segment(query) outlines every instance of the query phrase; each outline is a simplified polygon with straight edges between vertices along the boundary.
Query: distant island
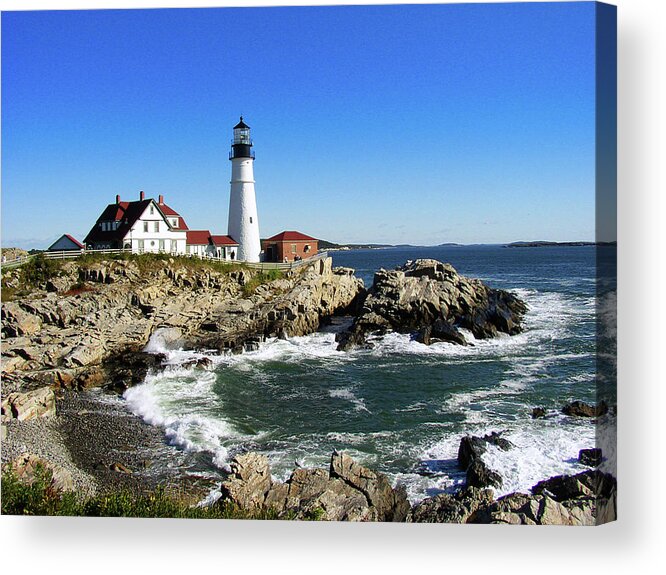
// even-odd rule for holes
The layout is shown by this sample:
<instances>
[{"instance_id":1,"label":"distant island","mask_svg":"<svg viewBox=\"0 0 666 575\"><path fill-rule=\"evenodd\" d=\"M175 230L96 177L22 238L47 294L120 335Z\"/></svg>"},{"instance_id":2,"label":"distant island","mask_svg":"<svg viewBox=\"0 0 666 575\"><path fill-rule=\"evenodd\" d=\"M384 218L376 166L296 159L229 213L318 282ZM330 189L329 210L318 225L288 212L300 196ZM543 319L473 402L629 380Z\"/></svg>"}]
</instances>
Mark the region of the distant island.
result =
<instances>
[{"instance_id":1,"label":"distant island","mask_svg":"<svg viewBox=\"0 0 666 575\"><path fill-rule=\"evenodd\" d=\"M374 243L362 244L340 244L320 239L319 242L319 249L328 251L345 250L370 249L408 248L425 247L459 247L463 244L451 243L445 243L434 246L427 246L407 244L378 244Z\"/></svg>"},{"instance_id":2,"label":"distant island","mask_svg":"<svg viewBox=\"0 0 666 575\"><path fill-rule=\"evenodd\" d=\"M617 245L617 241L609 242L563 242L541 241L533 241L529 242L523 241L508 243L505 247L513 248L520 247L539 247L558 246L562 247L589 246L606 246Z\"/></svg>"}]
</instances>

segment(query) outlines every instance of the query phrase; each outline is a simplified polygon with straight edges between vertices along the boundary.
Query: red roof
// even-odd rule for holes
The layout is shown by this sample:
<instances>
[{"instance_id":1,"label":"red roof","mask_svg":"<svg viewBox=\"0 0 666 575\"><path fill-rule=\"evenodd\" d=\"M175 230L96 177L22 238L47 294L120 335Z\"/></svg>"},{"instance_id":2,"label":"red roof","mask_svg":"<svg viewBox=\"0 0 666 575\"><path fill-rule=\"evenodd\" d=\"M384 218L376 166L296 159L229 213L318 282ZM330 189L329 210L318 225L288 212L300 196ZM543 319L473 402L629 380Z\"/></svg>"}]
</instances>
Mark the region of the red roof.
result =
<instances>
[{"instance_id":1,"label":"red roof","mask_svg":"<svg viewBox=\"0 0 666 575\"><path fill-rule=\"evenodd\" d=\"M93 227L84 240L86 244L97 242L110 242L122 240L127 234L131 228L141 216L152 200L147 200L109 204L102 213ZM116 230L103 230L98 223L107 221L116 221L121 222Z\"/></svg>"},{"instance_id":2,"label":"red roof","mask_svg":"<svg viewBox=\"0 0 666 575\"><path fill-rule=\"evenodd\" d=\"M234 239L227 235L212 235L211 238L212 242L215 246L228 245L237 246L238 244Z\"/></svg>"},{"instance_id":3,"label":"red roof","mask_svg":"<svg viewBox=\"0 0 666 575\"><path fill-rule=\"evenodd\" d=\"M210 241L210 232L207 230L186 230L186 243L189 245L209 245Z\"/></svg>"},{"instance_id":4,"label":"red roof","mask_svg":"<svg viewBox=\"0 0 666 575\"><path fill-rule=\"evenodd\" d=\"M166 204L162 202L157 204L159 208L165 216L172 216L170 217L176 216L178 219L178 226L175 227L175 229L180 230L187 230L189 229L181 215Z\"/></svg>"},{"instance_id":5,"label":"red roof","mask_svg":"<svg viewBox=\"0 0 666 575\"><path fill-rule=\"evenodd\" d=\"M67 238L80 248L83 249L86 247L80 242L70 235L68 234L64 234L66 238Z\"/></svg>"},{"instance_id":6,"label":"red roof","mask_svg":"<svg viewBox=\"0 0 666 575\"><path fill-rule=\"evenodd\" d=\"M306 235L301 233L297 231L284 231L276 235L266 239L265 241L318 241L317 239Z\"/></svg>"},{"instance_id":7,"label":"red roof","mask_svg":"<svg viewBox=\"0 0 666 575\"><path fill-rule=\"evenodd\" d=\"M183 219L180 215L167 205L163 203L159 204L152 199L146 199L132 202L122 201L118 203L109 204L104 210L93 227L84 240L85 243L100 242L110 242L122 240L140 217L148 206L153 202L157 205L159 211L165 216L175 216L179 217L178 226L173 229L180 231L187 231L188 227ZM98 223L110 221L121 222L116 230L102 230Z\"/></svg>"}]
</instances>

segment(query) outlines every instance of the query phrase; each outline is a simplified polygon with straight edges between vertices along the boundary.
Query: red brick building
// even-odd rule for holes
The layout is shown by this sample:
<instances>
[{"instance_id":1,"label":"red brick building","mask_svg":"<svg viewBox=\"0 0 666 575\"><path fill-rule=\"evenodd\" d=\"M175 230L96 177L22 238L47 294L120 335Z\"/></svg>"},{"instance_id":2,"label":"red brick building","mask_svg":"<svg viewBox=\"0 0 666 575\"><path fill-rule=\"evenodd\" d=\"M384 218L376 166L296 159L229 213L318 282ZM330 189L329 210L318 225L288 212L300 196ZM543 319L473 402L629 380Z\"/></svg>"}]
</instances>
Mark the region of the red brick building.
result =
<instances>
[{"instance_id":1,"label":"red brick building","mask_svg":"<svg viewBox=\"0 0 666 575\"><path fill-rule=\"evenodd\" d=\"M318 253L318 240L314 238L296 231L284 231L272 237L262 240L262 249L264 253L264 261L269 262L292 262L296 260L309 258Z\"/></svg>"}]
</instances>

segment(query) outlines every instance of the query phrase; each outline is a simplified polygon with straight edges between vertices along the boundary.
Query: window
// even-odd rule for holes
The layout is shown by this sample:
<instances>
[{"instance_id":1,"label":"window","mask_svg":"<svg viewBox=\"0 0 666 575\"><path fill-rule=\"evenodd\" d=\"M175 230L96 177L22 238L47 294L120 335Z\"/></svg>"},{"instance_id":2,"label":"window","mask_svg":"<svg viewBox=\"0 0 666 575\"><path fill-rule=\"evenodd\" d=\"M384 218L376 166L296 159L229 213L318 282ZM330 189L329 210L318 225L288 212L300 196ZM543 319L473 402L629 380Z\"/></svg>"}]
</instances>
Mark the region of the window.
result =
<instances>
[{"instance_id":1,"label":"window","mask_svg":"<svg viewBox=\"0 0 666 575\"><path fill-rule=\"evenodd\" d=\"M143 231L146 233L148 233L148 222L146 221L144 222L143 223Z\"/></svg>"},{"instance_id":2,"label":"window","mask_svg":"<svg viewBox=\"0 0 666 575\"><path fill-rule=\"evenodd\" d=\"M154 207L152 204L150 207L150 214L153 215L154 213Z\"/></svg>"},{"instance_id":3,"label":"window","mask_svg":"<svg viewBox=\"0 0 666 575\"><path fill-rule=\"evenodd\" d=\"M310 251L311 247L310 245L305 245L304 248L304 252L306 253Z\"/></svg>"},{"instance_id":4,"label":"window","mask_svg":"<svg viewBox=\"0 0 666 575\"><path fill-rule=\"evenodd\" d=\"M178 227L178 220L179 219L175 218L171 220L172 224L174 227Z\"/></svg>"},{"instance_id":5,"label":"window","mask_svg":"<svg viewBox=\"0 0 666 575\"><path fill-rule=\"evenodd\" d=\"M154 223L154 230L155 232L159 232L159 222L157 221L155 222Z\"/></svg>"},{"instance_id":6,"label":"window","mask_svg":"<svg viewBox=\"0 0 666 575\"><path fill-rule=\"evenodd\" d=\"M297 253L297 245L295 244L291 244L291 253L293 254Z\"/></svg>"},{"instance_id":7,"label":"window","mask_svg":"<svg viewBox=\"0 0 666 575\"><path fill-rule=\"evenodd\" d=\"M159 249L160 251L164 251L165 249L165 240L159 240Z\"/></svg>"},{"instance_id":8,"label":"window","mask_svg":"<svg viewBox=\"0 0 666 575\"><path fill-rule=\"evenodd\" d=\"M253 223L253 219L250 215L249 220L250 221L248 222Z\"/></svg>"},{"instance_id":9,"label":"window","mask_svg":"<svg viewBox=\"0 0 666 575\"><path fill-rule=\"evenodd\" d=\"M138 240L138 248L141 253L144 249L144 240Z\"/></svg>"},{"instance_id":10,"label":"window","mask_svg":"<svg viewBox=\"0 0 666 575\"><path fill-rule=\"evenodd\" d=\"M190 254L190 245L186 245L186 253L189 254Z\"/></svg>"}]
</instances>

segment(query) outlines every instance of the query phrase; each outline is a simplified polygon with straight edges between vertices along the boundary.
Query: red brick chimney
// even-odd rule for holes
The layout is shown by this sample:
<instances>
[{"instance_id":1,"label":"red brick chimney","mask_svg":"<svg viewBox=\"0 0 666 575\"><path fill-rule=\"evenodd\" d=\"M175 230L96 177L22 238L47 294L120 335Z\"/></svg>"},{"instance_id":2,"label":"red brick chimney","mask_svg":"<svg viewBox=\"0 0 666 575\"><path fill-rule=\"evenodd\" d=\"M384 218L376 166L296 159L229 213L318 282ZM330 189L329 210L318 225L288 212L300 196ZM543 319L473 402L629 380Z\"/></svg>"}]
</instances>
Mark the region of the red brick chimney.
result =
<instances>
[{"instance_id":1,"label":"red brick chimney","mask_svg":"<svg viewBox=\"0 0 666 575\"><path fill-rule=\"evenodd\" d=\"M141 191L140 192L140 201L146 200L145 199L145 194L143 190Z\"/></svg>"},{"instance_id":2,"label":"red brick chimney","mask_svg":"<svg viewBox=\"0 0 666 575\"><path fill-rule=\"evenodd\" d=\"M116 195L116 204L119 205L121 200L120 195Z\"/></svg>"},{"instance_id":3,"label":"red brick chimney","mask_svg":"<svg viewBox=\"0 0 666 575\"><path fill-rule=\"evenodd\" d=\"M159 203L160 205L164 204L164 197L163 195L159 195Z\"/></svg>"}]
</instances>

